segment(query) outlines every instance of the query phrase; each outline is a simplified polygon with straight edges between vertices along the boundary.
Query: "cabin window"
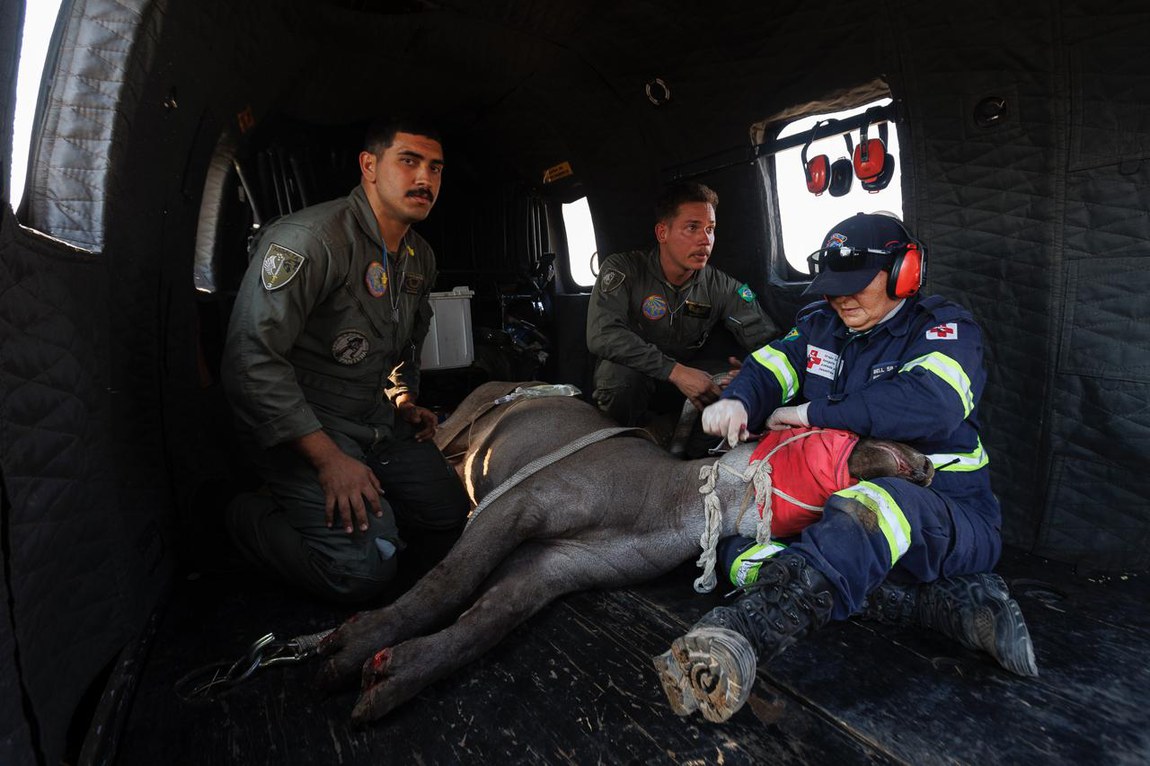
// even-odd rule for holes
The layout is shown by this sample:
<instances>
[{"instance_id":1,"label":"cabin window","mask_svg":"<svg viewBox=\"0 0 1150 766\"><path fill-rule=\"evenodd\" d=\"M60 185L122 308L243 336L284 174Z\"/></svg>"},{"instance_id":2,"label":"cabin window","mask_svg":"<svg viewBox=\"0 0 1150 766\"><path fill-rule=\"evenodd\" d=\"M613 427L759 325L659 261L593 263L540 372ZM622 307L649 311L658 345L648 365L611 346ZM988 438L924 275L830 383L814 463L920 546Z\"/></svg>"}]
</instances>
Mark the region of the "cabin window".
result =
<instances>
[{"instance_id":1,"label":"cabin window","mask_svg":"<svg viewBox=\"0 0 1150 766\"><path fill-rule=\"evenodd\" d=\"M575 201L562 205L562 214L566 235L570 274L576 285L582 288L589 288L594 284L597 268L597 248L592 218L586 196Z\"/></svg>"},{"instance_id":2,"label":"cabin window","mask_svg":"<svg viewBox=\"0 0 1150 766\"><path fill-rule=\"evenodd\" d=\"M47 53L60 10L61 0L38 0L26 5L19 61L13 127L13 140L8 199L14 209L19 209L24 193L28 169L33 126Z\"/></svg>"},{"instance_id":3,"label":"cabin window","mask_svg":"<svg viewBox=\"0 0 1150 766\"><path fill-rule=\"evenodd\" d=\"M773 158L783 249L787 262L798 274L809 275L807 256L822 245L822 239L835 224L859 212L889 212L902 219L903 212L898 135L894 120L887 125L886 152L895 158L893 174L886 186L879 191L868 191L857 176L852 173L849 192L838 197L826 192L816 196L808 190L802 158L804 143L776 152ZM841 120L863 114L869 108L890 105L891 99L887 98L851 109L838 112L807 116L787 123L778 134L777 141L806 132L830 120ZM842 130L824 135L816 130L815 139L806 149L807 161L824 154L831 163L846 157L848 148ZM855 128L846 133L856 147L860 142L860 130ZM868 129L868 139L879 138L878 128L872 124Z\"/></svg>"}]
</instances>

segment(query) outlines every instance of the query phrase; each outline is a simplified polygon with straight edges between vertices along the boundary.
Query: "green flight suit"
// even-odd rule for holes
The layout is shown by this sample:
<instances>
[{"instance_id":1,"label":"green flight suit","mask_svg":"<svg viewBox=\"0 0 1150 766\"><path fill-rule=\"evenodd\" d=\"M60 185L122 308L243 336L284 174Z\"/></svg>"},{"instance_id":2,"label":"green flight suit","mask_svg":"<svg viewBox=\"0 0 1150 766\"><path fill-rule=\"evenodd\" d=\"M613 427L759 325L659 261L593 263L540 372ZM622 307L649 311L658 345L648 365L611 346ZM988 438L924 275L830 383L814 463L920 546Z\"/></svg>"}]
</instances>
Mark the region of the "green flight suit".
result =
<instances>
[{"instance_id":1,"label":"green flight suit","mask_svg":"<svg viewBox=\"0 0 1150 766\"><path fill-rule=\"evenodd\" d=\"M601 409L623 425L638 425L654 399L678 403L657 408L662 411L678 411L684 399L668 380L675 363L690 363L718 324L725 326L748 354L779 333L775 325L763 312L750 288L709 264L677 288L665 280L657 249L613 254L604 261L592 293L587 320L588 350L600 358L594 377L594 400ZM715 373L727 368L725 361L706 360L702 368Z\"/></svg>"},{"instance_id":2,"label":"green flight suit","mask_svg":"<svg viewBox=\"0 0 1150 766\"><path fill-rule=\"evenodd\" d=\"M419 393L419 353L433 313L428 297L436 278L435 256L427 242L410 230L395 253L387 253L364 190L359 186L346 198L314 206L272 223L260 238L238 293L226 343L221 376L243 434L272 499L246 498L229 509L228 526L241 552L319 595L348 600L376 596L396 572L395 551L402 548L396 520L421 530L460 529L469 507L462 484L433 444L415 442L411 427L398 415L393 402L403 392ZM347 534L342 528L328 529L324 521L324 495L314 469L290 443L321 428L348 454L371 466L383 485L383 519L369 514L369 530Z\"/></svg>"}]
</instances>

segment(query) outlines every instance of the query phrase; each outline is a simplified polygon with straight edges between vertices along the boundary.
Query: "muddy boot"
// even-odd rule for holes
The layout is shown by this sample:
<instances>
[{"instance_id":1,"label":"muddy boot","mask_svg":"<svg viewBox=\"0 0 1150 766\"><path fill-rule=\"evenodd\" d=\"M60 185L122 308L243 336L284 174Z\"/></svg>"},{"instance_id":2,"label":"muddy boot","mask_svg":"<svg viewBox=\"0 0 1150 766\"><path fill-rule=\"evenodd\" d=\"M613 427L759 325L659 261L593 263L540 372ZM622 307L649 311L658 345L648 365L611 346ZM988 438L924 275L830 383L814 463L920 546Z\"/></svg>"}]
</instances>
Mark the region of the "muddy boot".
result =
<instances>
[{"instance_id":1,"label":"muddy boot","mask_svg":"<svg viewBox=\"0 0 1150 766\"><path fill-rule=\"evenodd\" d=\"M1000 576L989 572L941 579L927 584L902 586L884 582L868 596L868 602L861 616L878 622L899 625L914 625L934 629L968 648L988 652L1004 669L1022 676L1037 677L1038 673L1031 639L1019 605L1009 594L1006 584Z\"/></svg>"},{"instance_id":2,"label":"muddy boot","mask_svg":"<svg viewBox=\"0 0 1150 766\"><path fill-rule=\"evenodd\" d=\"M768 560L761 567L758 580L731 606L717 607L707 614L685 635L675 640L669 651L652 659L674 713L684 716L698 709L707 720L717 723L727 720L746 702L755 681L757 666L775 657L802 637L829 621L833 601L830 584L800 555L786 555Z\"/></svg>"}]
</instances>

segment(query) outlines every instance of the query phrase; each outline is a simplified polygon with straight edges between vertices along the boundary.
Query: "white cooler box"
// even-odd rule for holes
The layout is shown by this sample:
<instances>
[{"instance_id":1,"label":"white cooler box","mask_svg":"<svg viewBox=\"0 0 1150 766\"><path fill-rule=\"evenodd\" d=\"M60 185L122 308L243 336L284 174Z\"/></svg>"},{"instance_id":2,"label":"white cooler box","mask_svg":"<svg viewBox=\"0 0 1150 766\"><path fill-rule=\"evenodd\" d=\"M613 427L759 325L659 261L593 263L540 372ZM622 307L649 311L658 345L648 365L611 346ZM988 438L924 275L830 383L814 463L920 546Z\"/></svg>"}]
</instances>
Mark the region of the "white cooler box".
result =
<instances>
[{"instance_id":1,"label":"white cooler box","mask_svg":"<svg viewBox=\"0 0 1150 766\"><path fill-rule=\"evenodd\" d=\"M428 370L468 367L474 359L474 345L470 306L470 300L475 293L465 286L456 286L449 292L431 292L429 298L434 314L421 351L421 369Z\"/></svg>"}]
</instances>

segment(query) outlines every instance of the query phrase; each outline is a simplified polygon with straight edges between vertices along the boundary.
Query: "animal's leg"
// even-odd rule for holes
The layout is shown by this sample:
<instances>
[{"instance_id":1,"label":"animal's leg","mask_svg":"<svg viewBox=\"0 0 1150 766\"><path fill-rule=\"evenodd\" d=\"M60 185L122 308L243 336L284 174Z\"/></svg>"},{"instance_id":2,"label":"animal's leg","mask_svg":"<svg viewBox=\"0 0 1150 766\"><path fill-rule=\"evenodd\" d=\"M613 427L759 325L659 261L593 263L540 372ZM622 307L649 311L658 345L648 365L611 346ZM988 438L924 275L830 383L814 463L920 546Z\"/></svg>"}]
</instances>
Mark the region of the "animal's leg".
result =
<instances>
[{"instance_id":1,"label":"animal's leg","mask_svg":"<svg viewBox=\"0 0 1150 766\"><path fill-rule=\"evenodd\" d=\"M450 626L434 634L380 649L363 667L361 694L352 712L352 719L360 723L378 719L434 682L476 659L491 649L513 629L560 595L589 586L583 564L565 551L545 543L531 542L521 547L490 578L489 585L477 601Z\"/></svg>"},{"instance_id":2,"label":"animal's leg","mask_svg":"<svg viewBox=\"0 0 1150 766\"><path fill-rule=\"evenodd\" d=\"M365 661L381 646L389 646L424 633L453 618L465 607L475 591L487 576L525 540L546 533L554 523L555 512L548 514L526 494L516 493L494 503L475 520L445 558L391 605L376 610L361 612L351 617L320 644L319 653L326 658L317 674L316 683L323 688L348 688L354 684Z\"/></svg>"}]
</instances>

